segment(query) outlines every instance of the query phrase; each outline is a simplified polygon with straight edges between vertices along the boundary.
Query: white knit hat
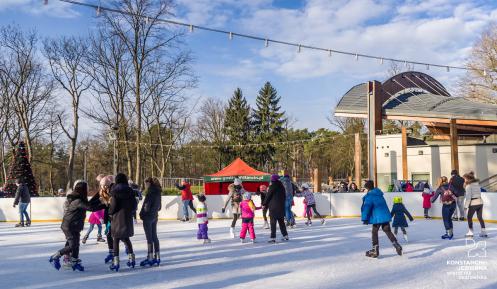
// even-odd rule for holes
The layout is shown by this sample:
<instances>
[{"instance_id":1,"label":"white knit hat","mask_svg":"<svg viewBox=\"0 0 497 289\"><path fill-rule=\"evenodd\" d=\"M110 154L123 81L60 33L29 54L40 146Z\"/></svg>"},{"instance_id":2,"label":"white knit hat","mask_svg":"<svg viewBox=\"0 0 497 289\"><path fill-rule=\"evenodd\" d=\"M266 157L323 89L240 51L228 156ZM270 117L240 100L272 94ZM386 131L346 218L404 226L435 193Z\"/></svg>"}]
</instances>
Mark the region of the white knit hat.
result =
<instances>
[{"instance_id":1,"label":"white knit hat","mask_svg":"<svg viewBox=\"0 0 497 289\"><path fill-rule=\"evenodd\" d=\"M235 178L234 181L234 185L241 185L242 183L242 182L239 178Z\"/></svg>"}]
</instances>

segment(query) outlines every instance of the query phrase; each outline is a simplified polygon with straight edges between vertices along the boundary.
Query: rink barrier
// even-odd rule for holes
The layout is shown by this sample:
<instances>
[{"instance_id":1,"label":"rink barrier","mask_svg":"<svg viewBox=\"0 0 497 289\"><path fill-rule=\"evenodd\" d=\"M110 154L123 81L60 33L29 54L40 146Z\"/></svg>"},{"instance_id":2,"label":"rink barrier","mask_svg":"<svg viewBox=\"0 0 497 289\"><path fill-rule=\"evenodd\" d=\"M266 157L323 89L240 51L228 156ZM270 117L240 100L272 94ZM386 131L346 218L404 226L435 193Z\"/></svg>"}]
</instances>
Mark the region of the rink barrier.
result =
<instances>
[{"instance_id":1,"label":"rink barrier","mask_svg":"<svg viewBox=\"0 0 497 289\"><path fill-rule=\"evenodd\" d=\"M360 210L364 193L324 193L315 195L317 206L319 213L330 218L351 218L360 217ZM64 197L40 197L36 198L31 198L32 202L28 209L33 222L60 222L63 215L63 206L65 199ZM423 199L420 192L410 192L406 193L385 193L385 198L390 208L392 207L394 196L401 196L403 199L403 203L413 216L417 218L424 218L424 213L422 205ZM162 196L162 209L159 213L159 220L175 220L182 218L182 204L180 196ZM214 219L219 219L230 218L231 214L231 209L229 203L225 214L221 214L221 210L227 197L226 195L207 195L207 202L209 218ZM486 222L497 223L497 193L482 193L482 198L484 203L483 216ZM14 198L0 198L0 222L17 222L19 219L18 207L12 208ZM302 217L304 210L303 198L295 198L293 210L300 219ZM438 199L432 206L429 212L430 217L441 218L441 211L442 205ZM256 206L260 206L260 198L256 196L253 199ZM256 218L262 218L262 210L256 210ZM138 208L141 209L141 201ZM191 217L193 211L189 211Z\"/></svg>"}]
</instances>

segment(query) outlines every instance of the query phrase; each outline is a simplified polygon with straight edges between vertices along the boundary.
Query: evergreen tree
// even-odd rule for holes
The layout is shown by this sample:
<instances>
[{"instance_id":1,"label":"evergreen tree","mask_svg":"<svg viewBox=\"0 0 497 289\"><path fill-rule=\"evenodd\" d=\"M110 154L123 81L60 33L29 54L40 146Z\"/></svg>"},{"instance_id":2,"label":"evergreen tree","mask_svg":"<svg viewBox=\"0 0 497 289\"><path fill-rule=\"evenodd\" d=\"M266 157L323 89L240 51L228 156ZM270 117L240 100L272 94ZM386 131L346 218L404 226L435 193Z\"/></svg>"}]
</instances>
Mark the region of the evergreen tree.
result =
<instances>
[{"instance_id":1,"label":"evergreen tree","mask_svg":"<svg viewBox=\"0 0 497 289\"><path fill-rule=\"evenodd\" d=\"M6 184L5 183L4 190L7 197L12 197L16 194L17 187L15 183L16 179L20 178L28 187L31 195L34 196L38 196L37 186L32 172L31 165L29 162L25 144L21 141L13 154L12 161L10 166Z\"/></svg>"},{"instance_id":2,"label":"evergreen tree","mask_svg":"<svg viewBox=\"0 0 497 289\"><path fill-rule=\"evenodd\" d=\"M225 114L225 119L224 132L228 139L229 145L245 144L251 140L250 133L250 108L240 88L237 88L228 103ZM232 159L239 157L245 158L248 157L250 147L230 147L226 150Z\"/></svg>"},{"instance_id":3,"label":"evergreen tree","mask_svg":"<svg viewBox=\"0 0 497 289\"><path fill-rule=\"evenodd\" d=\"M285 113L280 110L279 102L281 98L277 93L276 89L267 81L260 90L256 100L256 109L253 111L252 122L256 143L268 143L281 141L285 122ZM272 161L276 150L275 146L269 144L267 145L255 147L255 154L258 160L259 165L265 167L267 170L270 161Z\"/></svg>"}]
</instances>

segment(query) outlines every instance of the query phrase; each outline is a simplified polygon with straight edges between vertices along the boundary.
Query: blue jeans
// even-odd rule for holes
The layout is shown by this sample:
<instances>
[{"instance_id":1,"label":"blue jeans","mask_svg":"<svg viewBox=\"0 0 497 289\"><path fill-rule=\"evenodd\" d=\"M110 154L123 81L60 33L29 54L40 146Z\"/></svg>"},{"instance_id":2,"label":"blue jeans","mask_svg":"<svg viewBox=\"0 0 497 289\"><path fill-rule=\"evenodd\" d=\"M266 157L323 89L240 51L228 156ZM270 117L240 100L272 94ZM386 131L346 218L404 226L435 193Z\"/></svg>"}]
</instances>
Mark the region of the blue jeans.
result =
<instances>
[{"instance_id":1,"label":"blue jeans","mask_svg":"<svg viewBox=\"0 0 497 289\"><path fill-rule=\"evenodd\" d=\"M183 216L187 218L189 218L189 213L188 208L190 207L195 213L195 210L193 206L193 201L191 200L183 200Z\"/></svg>"},{"instance_id":2,"label":"blue jeans","mask_svg":"<svg viewBox=\"0 0 497 289\"><path fill-rule=\"evenodd\" d=\"M95 224L90 224L89 228L86 234L86 236L89 236L92 231L93 231ZM97 224L98 232L98 236L101 236L102 230L102 226L101 224Z\"/></svg>"},{"instance_id":3,"label":"blue jeans","mask_svg":"<svg viewBox=\"0 0 497 289\"><path fill-rule=\"evenodd\" d=\"M293 201L293 197L289 198L287 198L285 202L285 213L287 222L292 223L294 222L294 218L292 210L291 211Z\"/></svg>"},{"instance_id":4,"label":"blue jeans","mask_svg":"<svg viewBox=\"0 0 497 289\"><path fill-rule=\"evenodd\" d=\"M26 222L30 223L30 219L29 215L27 211L27 206L28 208L29 203L19 203L20 223L24 223L24 217L26 217Z\"/></svg>"},{"instance_id":5,"label":"blue jeans","mask_svg":"<svg viewBox=\"0 0 497 289\"><path fill-rule=\"evenodd\" d=\"M448 205L444 204L443 203L442 210L442 214L444 225L446 230L453 229L452 214L453 216L455 209L456 211L456 202L452 202L454 203Z\"/></svg>"}]
</instances>

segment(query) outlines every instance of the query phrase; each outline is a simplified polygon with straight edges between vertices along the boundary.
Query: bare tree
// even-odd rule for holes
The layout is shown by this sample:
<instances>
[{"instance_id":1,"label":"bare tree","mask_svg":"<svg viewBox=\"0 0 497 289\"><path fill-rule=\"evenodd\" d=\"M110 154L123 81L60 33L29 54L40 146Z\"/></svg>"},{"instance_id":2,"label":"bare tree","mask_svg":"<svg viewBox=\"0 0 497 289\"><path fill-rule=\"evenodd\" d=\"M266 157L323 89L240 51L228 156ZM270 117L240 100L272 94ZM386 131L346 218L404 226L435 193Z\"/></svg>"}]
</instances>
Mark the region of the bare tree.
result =
<instances>
[{"instance_id":1,"label":"bare tree","mask_svg":"<svg viewBox=\"0 0 497 289\"><path fill-rule=\"evenodd\" d=\"M87 40L81 38L71 37L62 37L58 39L47 39L44 43L44 53L49 63L54 78L60 88L71 98L71 106L72 122L70 128L65 125L61 115L58 116L60 125L64 133L70 141L68 166L67 167L67 190L72 186L75 154L79 131L80 105L81 96L91 86L91 80L84 68L84 58L88 51L88 47Z\"/></svg>"}]
</instances>

